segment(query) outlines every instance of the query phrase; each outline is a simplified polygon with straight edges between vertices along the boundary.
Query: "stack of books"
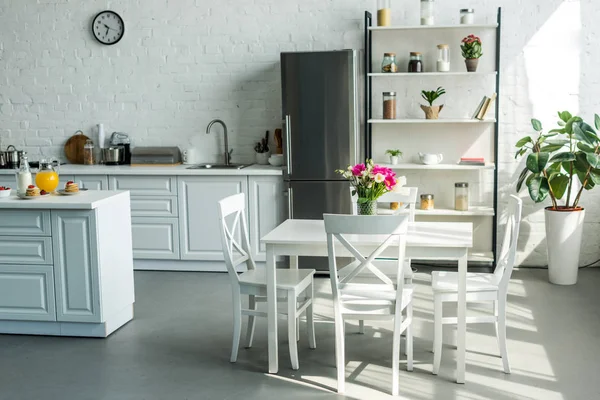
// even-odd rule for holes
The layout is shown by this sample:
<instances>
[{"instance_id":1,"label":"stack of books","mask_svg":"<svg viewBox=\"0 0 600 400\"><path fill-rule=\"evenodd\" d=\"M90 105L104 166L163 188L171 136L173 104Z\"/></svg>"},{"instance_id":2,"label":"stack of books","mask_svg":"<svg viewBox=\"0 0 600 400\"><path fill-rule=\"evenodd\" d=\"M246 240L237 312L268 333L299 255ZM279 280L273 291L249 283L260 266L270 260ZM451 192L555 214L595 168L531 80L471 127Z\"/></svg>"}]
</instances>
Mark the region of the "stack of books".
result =
<instances>
[{"instance_id":1,"label":"stack of books","mask_svg":"<svg viewBox=\"0 0 600 400\"><path fill-rule=\"evenodd\" d=\"M474 158L462 157L459 162L458 164L460 165L479 166L485 166L485 162L484 158Z\"/></svg>"},{"instance_id":2,"label":"stack of books","mask_svg":"<svg viewBox=\"0 0 600 400\"><path fill-rule=\"evenodd\" d=\"M473 119L483 120L484 119L486 114L491 107L491 106L496 98L496 93L495 93L490 97L484 96L480 103L479 104L473 116Z\"/></svg>"}]
</instances>

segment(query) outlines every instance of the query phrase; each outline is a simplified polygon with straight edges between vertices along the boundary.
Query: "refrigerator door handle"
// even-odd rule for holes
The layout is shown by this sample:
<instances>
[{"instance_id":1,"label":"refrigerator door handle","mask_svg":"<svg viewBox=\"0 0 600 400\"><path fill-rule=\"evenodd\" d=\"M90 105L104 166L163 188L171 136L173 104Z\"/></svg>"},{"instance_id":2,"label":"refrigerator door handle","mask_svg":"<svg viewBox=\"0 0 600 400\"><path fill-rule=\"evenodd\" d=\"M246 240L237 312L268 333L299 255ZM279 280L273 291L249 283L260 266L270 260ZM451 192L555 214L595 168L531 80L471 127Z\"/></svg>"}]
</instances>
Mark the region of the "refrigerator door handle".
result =
<instances>
[{"instance_id":1,"label":"refrigerator door handle","mask_svg":"<svg viewBox=\"0 0 600 400\"><path fill-rule=\"evenodd\" d=\"M290 187L286 193L288 198L288 217L289 219L293 219L293 189Z\"/></svg>"},{"instance_id":2,"label":"refrigerator door handle","mask_svg":"<svg viewBox=\"0 0 600 400\"><path fill-rule=\"evenodd\" d=\"M288 180L292 174L292 158L291 153L292 149L291 142L291 119L290 115L285 115L285 124L286 146L286 160L287 170Z\"/></svg>"}]
</instances>

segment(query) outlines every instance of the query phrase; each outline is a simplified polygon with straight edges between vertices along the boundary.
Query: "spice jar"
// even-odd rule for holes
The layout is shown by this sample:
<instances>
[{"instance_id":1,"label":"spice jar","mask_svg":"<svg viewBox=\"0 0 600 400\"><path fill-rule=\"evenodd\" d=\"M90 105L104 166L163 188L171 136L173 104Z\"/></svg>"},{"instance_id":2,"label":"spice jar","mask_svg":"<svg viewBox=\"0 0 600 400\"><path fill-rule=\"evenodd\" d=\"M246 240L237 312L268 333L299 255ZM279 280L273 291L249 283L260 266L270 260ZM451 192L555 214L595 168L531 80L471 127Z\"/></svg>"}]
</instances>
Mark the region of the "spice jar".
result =
<instances>
[{"instance_id":1,"label":"spice jar","mask_svg":"<svg viewBox=\"0 0 600 400\"><path fill-rule=\"evenodd\" d=\"M391 0L378 0L377 5L378 5L377 16L377 26L391 26Z\"/></svg>"},{"instance_id":2,"label":"spice jar","mask_svg":"<svg viewBox=\"0 0 600 400\"><path fill-rule=\"evenodd\" d=\"M420 209L423 210L433 210L434 208L434 195L432 194L422 194L420 197Z\"/></svg>"},{"instance_id":3,"label":"spice jar","mask_svg":"<svg viewBox=\"0 0 600 400\"><path fill-rule=\"evenodd\" d=\"M469 191L467 182L456 182L455 185L455 210L460 211L468 211L469 207Z\"/></svg>"},{"instance_id":4,"label":"spice jar","mask_svg":"<svg viewBox=\"0 0 600 400\"><path fill-rule=\"evenodd\" d=\"M384 53L384 57L382 63L382 72L385 73L394 73L398 70L396 62L396 57L395 53Z\"/></svg>"},{"instance_id":5,"label":"spice jar","mask_svg":"<svg viewBox=\"0 0 600 400\"><path fill-rule=\"evenodd\" d=\"M94 163L94 144L92 140L88 139L85 143L84 145L83 154L83 161L84 165L93 165Z\"/></svg>"},{"instance_id":6,"label":"spice jar","mask_svg":"<svg viewBox=\"0 0 600 400\"><path fill-rule=\"evenodd\" d=\"M396 92L383 92L383 119L396 119Z\"/></svg>"},{"instance_id":7,"label":"spice jar","mask_svg":"<svg viewBox=\"0 0 600 400\"><path fill-rule=\"evenodd\" d=\"M421 0L421 5L420 9L421 13L421 25L434 25L434 0Z\"/></svg>"},{"instance_id":8,"label":"spice jar","mask_svg":"<svg viewBox=\"0 0 600 400\"><path fill-rule=\"evenodd\" d=\"M474 15L475 10L473 9L461 9L460 12L460 23L465 25L474 24L475 22L475 13Z\"/></svg>"},{"instance_id":9,"label":"spice jar","mask_svg":"<svg viewBox=\"0 0 600 400\"><path fill-rule=\"evenodd\" d=\"M438 72L449 72L450 70L449 51L449 47L446 43L437 45L438 50L437 69Z\"/></svg>"},{"instance_id":10,"label":"spice jar","mask_svg":"<svg viewBox=\"0 0 600 400\"><path fill-rule=\"evenodd\" d=\"M408 72L423 72L422 56L420 52L410 52L410 58L408 66Z\"/></svg>"}]
</instances>

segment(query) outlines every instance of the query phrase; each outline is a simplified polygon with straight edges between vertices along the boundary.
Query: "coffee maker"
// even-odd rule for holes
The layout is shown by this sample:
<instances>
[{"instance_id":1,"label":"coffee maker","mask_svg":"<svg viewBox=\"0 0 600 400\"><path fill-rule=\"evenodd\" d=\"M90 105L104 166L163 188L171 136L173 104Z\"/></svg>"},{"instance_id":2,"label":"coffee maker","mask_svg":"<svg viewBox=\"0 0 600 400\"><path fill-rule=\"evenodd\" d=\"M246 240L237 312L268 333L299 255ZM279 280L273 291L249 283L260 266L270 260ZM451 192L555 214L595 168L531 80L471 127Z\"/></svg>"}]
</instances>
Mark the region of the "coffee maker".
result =
<instances>
[{"instance_id":1,"label":"coffee maker","mask_svg":"<svg viewBox=\"0 0 600 400\"><path fill-rule=\"evenodd\" d=\"M120 148L122 153L117 164L122 165L127 165L131 164L131 147L130 140L129 136L125 133L119 132L113 132L110 138L110 146Z\"/></svg>"}]
</instances>

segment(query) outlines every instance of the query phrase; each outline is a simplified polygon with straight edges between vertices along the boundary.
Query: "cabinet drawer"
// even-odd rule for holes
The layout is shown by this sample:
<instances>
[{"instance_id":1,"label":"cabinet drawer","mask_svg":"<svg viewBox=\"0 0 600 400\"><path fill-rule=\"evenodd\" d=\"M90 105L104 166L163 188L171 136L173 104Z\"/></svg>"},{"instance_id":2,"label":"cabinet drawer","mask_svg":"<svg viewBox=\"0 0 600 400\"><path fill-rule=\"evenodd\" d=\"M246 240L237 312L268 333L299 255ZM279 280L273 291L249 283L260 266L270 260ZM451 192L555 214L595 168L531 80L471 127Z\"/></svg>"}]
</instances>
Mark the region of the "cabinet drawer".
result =
<instances>
[{"instance_id":1,"label":"cabinet drawer","mask_svg":"<svg viewBox=\"0 0 600 400\"><path fill-rule=\"evenodd\" d=\"M49 211L25 210L21 211L17 210L0 210L0 235L21 236L50 236L51 230L50 219L50 215Z\"/></svg>"},{"instance_id":2,"label":"cabinet drawer","mask_svg":"<svg viewBox=\"0 0 600 400\"><path fill-rule=\"evenodd\" d=\"M52 243L50 237L22 237L0 236L0 263L13 264L43 264L52 265Z\"/></svg>"},{"instance_id":3,"label":"cabinet drawer","mask_svg":"<svg viewBox=\"0 0 600 400\"><path fill-rule=\"evenodd\" d=\"M177 196L131 196L131 215L135 217L175 217L178 215L177 204Z\"/></svg>"},{"instance_id":4,"label":"cabinet drawer","mask_svg":"<svg viewBox=\"0 0 600 400\"><path fill-rule=\"evenodd\" d=\"M52 266L34 266L0 265L0 320L56 321L53 272Z\"/></svg>"},{"instance_id":5,"label":"cabinet drawer","mask_svg":"<svg viewBox=\"0 0 600 400\"><path fill-rule=\"evenodd\" d=\"M171 176L110 176L109 181L109 186L110 190L129 190L132 196L137 195L145 196L150 195L177 195L176 178Z\"/></svg>"},{"instance_id":6,"label":"cabinet drawer","mask_svg":"<svg viewBox=\"0 0 600 400\"><path fill-rule=\"evenodd\" d=\"M168 218L132 217L132 235L133 255L134 259L179 259L179 230L177 218Z\"/></svg>"}]
</instances>

